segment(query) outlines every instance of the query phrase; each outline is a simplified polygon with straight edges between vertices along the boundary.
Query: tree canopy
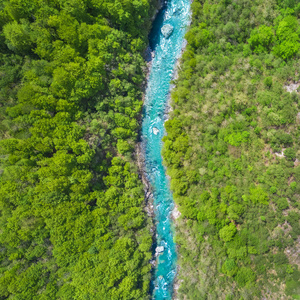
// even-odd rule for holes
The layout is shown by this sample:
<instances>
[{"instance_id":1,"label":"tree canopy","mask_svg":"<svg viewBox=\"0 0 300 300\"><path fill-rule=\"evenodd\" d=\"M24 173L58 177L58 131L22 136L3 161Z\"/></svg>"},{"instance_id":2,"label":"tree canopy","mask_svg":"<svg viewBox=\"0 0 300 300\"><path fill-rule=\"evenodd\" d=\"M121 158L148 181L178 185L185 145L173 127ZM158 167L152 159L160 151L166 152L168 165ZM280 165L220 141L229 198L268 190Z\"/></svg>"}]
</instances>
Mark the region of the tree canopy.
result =
<instances>
[{"instance_id":1,"label":"tree canopy","mask_svg":"<svg viewBox=\"0 0 300 300\"><path fill-rule=\"evenodd\" d=\"M119 0L94 1L72 0L68 1L10 0L0 2L0 140L0 258L0 299L148 299L152 237L150 232L151 224L144 211L144 193L133 154L139 127L138 118L142 105L142 85L145 79L145 66L143 54L148 42L147 36L151 25L151 19L158 4L156 1L141 0L137 1Z\"/></svg>"},{"instance_id":2,"label":"tree canopy","mask_svg":"<svg viewBox=\"0 0 300 300\"><path fill-rule=\"evenodd\" d=\"M181 216L176 222L176 241L179 247L179 262L180 268L178 280L182 280L178 299L298 299L300 294L299 283L300 276L298 251L300 206L299 166L300 154L299 125L300 97L298 92L300 59L299 48L299 20L300 4L296 1L197 1L192 2L192 24L186 36L188 44L182 57L178 79L173 80L175 87L171 94L173 109L170 118L165 124L167 135L164 139L163 157L171 182L171 188Z\"/></svg>"}]
</instances>

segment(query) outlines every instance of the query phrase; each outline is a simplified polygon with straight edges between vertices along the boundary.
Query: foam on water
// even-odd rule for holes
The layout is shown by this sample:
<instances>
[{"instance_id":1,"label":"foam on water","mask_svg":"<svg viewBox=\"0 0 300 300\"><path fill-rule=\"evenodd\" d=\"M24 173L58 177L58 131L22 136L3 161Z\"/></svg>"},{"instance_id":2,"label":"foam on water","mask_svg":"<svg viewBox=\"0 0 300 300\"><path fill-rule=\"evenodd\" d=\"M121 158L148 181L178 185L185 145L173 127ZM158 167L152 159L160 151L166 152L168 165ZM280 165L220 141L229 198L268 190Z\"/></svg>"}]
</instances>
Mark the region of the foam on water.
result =
<instances>
[{"instance_id":1,"label":"foam on water","mask_svg":"<svg viewBox=\"0 0 300 300\"><path fill-rule=\"evenodd\" d=\"M143 111L142 138L143 147L145 152L146 170L148 177L154 191L154 202L157 239L157 246L164 246L164 252L158 256L154 277L152 283L152 287L153 299L157 300L164 299L171 299L172 295L174 279L176 275L176 267L177 259L176 246L173 240L173 226L171 216L174 205L168 182L162 162L161 152L162 146L161 140L165 133L164 126L164 115L170 91L170 82L174 73L176 62L180 56L183 45L184 37L190 18L190 0L168 0L155 19L149 39L151 48L155 53L150 71ZM170 24L174 29L172 34L169 38L165 38L161 33L161 29L165 24ZM153 128L159 129L158 130L154 135Z\"/></svg>"}]
</instances>

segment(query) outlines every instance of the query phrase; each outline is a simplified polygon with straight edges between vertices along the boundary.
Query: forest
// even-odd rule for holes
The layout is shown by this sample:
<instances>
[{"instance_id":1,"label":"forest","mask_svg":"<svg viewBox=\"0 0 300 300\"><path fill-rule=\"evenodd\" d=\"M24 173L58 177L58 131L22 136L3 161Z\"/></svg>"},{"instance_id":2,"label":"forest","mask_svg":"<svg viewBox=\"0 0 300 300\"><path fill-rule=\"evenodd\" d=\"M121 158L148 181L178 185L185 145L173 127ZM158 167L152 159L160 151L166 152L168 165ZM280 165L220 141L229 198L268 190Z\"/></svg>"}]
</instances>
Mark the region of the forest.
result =
<instances>
[{"instance_id":1,"label":"forest","mask_svg":"<svg viewBox=\"0 0 300 300\"><path fill-rule=\"evenodd\" d=\"M254 299L300 299L300 248L300 95L300 43L300 2L296 0L221 0L194 0L192 4L192 23L186 35L188 44L183 55L178 78L173 80L175 85L171 97L173 110L165 126L168 135L164 137L163 155L168 174L171 178L171 188L181 215L176 221L176 239L179 249L179 299L239 300Z\"/></svg>"},{"instance_id":2,"label":"forest","mask_svg":"<svg viewBox=\"0 0 300 300\"><path fill-rule=\"evenodd\" d=\"M144 211L144 192L135 161L134 152L138 135L140 113L142 105L142 88L145 82L145 64L143 54L147 46L151 21L159 2L152 0L0 0L0 299L31 300L58 299L62 300L135 299L149 299L150 265L152 238L150 230L152 223Z\"/></svg>"}]
</instances>

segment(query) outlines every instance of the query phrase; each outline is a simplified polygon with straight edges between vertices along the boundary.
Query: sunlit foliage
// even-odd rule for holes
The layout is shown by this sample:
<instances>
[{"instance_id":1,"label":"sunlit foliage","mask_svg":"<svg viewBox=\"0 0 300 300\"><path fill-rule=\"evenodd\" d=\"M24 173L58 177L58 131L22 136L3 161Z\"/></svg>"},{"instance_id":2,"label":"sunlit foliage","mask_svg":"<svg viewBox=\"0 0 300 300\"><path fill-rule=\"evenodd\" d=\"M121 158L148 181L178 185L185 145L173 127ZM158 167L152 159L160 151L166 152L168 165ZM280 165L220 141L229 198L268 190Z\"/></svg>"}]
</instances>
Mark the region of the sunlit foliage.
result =
<instances>
[{"instance_id":1,"label":"sunlit foliage","mask_svg":"<svg viewBox=\"0 0 300 300\"><path fill-rule=\"evenodd\" d=\"M173 109L170 120L165 123L167 135L164 139L164 161L171 179L171 187L181 215L177 222L176 240L179 246L179 279L183 279L180 290L180 299L252 299L299 299L299 258L297 254L300 229L299 222L300 210L300 138L300 99L297 89L300 80L299 69L299 19L300 6L297 1L210 1L197 0L192 2L193 16L192 25L186 36L188 44L184 53L178 79L174 80L176 87L172 93ZM285 86L295 85L294 92L289 94Z\"/></svg>"}]
</instances>

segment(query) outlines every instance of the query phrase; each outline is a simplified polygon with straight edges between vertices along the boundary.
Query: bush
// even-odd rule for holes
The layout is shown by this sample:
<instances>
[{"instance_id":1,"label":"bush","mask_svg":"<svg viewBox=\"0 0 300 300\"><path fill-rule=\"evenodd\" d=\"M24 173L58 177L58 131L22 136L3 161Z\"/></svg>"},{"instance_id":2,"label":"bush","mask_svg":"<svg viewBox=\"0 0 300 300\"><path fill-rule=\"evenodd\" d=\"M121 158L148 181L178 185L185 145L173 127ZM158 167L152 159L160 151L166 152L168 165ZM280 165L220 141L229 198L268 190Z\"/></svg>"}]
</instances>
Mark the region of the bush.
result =
<instances>
[{"instance_id":1,"label":"bush","mask_svg":"<svg viewBox=\"0 0 300 300\"><path fill-rule=\"evenodd\" d=\"M125 140L123 140L119 139L117 143L117 148L119 153L122 154L126 153L127 152L132 151L132 146Z\"/></svg>"},{"instance_id":2,"label":"bush","mask_svg":"<svg viewBox=\"0 0 300 300\"><path fill-rule=\"evenodd\" d=\"M289 148L285 150L284 153L285 156L287 160L292 161L294 161L296 158L296 152L293 148Z\"/></svg>"},{"instance_id":3,"label":"bush","mask_svg":"<svg viewBox=\"0 0 300 300\"><path fill-rule=\"evenodd\" d=\"M242 267L237 273L236 277L235 278L240 287L243 287L250 283L254 282L256 277L255 274L251 269L246 267Z\"/></svg>"},{"instance_id":4,"label":"bush","mask_svg":"<svg viewBox=\"0 0 300 300\"><path fill-rule=\"evenodd\" d=\"M224 263L222 267L222 272L228 276L230 277L234 276L237 272L238 268L236 262L235 263L234 259L227 259Z\"/></svg>"},{"instance_id":5,"label":"bush","mask_svg":"<svg viewBox=\"0 0 300 300\"><path fill-rule=\"evenodd\" d=\"M263 190L261 186L257 186L256 188L250 189L250 199L254 204L259 203L263 204L268 205L268 194Z\"/></svg>"},{"instance_id":6,"label":"bush","mask_svg":"<svg viewBox=\"0 0 300 300\"><path fill-rule=\"evenodd\" d=\"M272 81L272 77L266 77L264 80L264 85L269 88L272 86L273 82Z\"/></svg>"},{"instance_id":7,"label":"bush","mask_svg":"<svg viewBox=\"0 0 300 300\"><path fill-rule=\"evenodd\" d=\"M278 56L286 60L292 58L298 51L300 46L299 43L299 35L296 31L298 24L297 18L293 16L287 16L280 22L278 27L276 31L276 34L278 42L276 46L274 48L274 53Z\"/></svg>"},{"instance_id":8,"label":"bush","mask_svg":"<svg viewBox=\"0 0 300 300\"><path fill-rule=\"evenodd\" d=\"M209 30L205 29L206 28L206 24L205 23L201 23L196 27L192 28L186 35L186 38L189 44L193 47L197 49L200 48L200 49L209 44L209 42L213 40L214 36L213 35Z\"/></svg>"},{"instance_id":9,"label":"bush","mask_svg":"<svg viewBox=\"0 0 300 300\"><path fill-rule=\"evenodd\" d=\"M273 29L264 25L263 25L258 28L254 29L251 33L250 40L249 38L248 42L253 52L257 53L268 52L271 48L273 44L275 41L275 37Z\"/></svg>"},{"instance_id":10,"label":"bush","mask_svg":"<svg viewBox=\"0 0 300 300\"><path fill-rule=\"evenodd\" d=\"M228 242L232 240L233 238L233 237L237 231L237 230L234 224L233 223L229 223L231 224L225 226L219 231L219 235L220 237L224 242Z\"/></svg>"},{"instance_id":11,"label":"bush","mask_svg":"<svg viewBox=\"0 0 300 300\"><path fill-rule=\"evenodd\" d=\"M290 296L296 296L300 294L300 288L299 283L298 281L290 280L286 282L286 286L285 293ZM298 298L293 298L296 299Z\"/></svg>"},{"instance_id":12,"label":"bush","mask_svg":"<svg viewBox=\"0 0 300 300\"><path fill-rule=\"evenodd\" d=\"M239 146L243 143L245 143L247 142L249 137L250 137L250 133L246 131L242 131L244 132L236 132L229 135L224 138L224 141L229 143L230 145L235 146Z\"/></svg>"},{"instance_id":13,"label":"bush","mask_svg":"<svg viewBox=\"0 0 300 300\"><path fill-rule=\"evenodd\" d=\"M288 208L289 206L288 201L284 198L282 198L277 201L277 206L279 210L283 210Z\"/></svg>"}]
</instances>

